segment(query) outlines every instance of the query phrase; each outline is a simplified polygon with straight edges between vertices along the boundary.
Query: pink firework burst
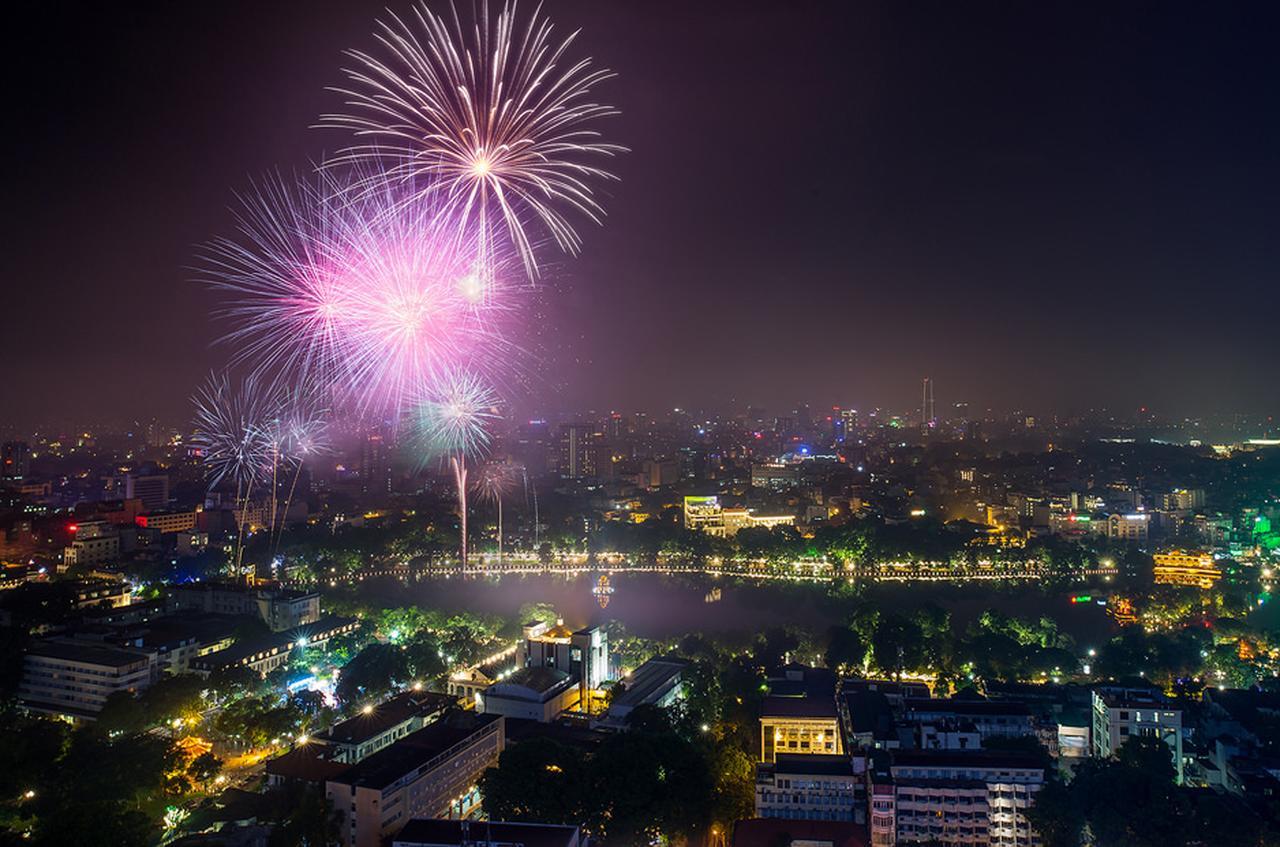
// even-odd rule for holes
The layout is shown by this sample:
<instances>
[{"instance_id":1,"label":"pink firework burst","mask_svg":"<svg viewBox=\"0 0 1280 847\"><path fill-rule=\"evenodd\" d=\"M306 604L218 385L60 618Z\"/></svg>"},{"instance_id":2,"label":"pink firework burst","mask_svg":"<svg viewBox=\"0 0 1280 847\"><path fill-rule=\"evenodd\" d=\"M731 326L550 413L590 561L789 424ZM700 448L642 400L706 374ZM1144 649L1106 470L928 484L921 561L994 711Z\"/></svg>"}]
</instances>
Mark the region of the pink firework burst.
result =
<instances>
[{"instance_id":1,"label":"pink firework burst","mask_svg":"<svg viewBox=\"0 0 1280 847\"><path fill-rule=\"evenodd\" d=\"M353 182L368 182L368 175L323 169L311 183L272 178L242 200L238 238L214 241L206 253L205 279L234 296L225 311L238 325L225 339L236 347L236 358L252 363L256 372L298 384L319 385L332 393L334 405L385 420L399 420L412 396L461 367L499 383L518 356L511 338L516 316L515 290L502 282L510 261L483 262L476 234L436 206L407 203L390 187L377 191L350 192Z\"/></svg>"}]
</instances>

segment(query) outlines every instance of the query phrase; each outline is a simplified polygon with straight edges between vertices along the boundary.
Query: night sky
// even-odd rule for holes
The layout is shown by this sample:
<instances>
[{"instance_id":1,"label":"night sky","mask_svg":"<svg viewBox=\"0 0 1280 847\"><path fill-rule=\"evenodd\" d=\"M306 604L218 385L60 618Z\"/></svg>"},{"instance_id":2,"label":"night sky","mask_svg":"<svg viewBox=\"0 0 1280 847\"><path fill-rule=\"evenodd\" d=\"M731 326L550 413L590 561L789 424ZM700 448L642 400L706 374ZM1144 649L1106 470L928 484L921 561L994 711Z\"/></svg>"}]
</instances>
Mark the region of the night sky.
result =
<instances>
[{"instance_id":1,"label":"night sky","mask_svg":"<svg viewBox=\"0 0 1280 847\"><path fill-rule=\"evenodd\" d=\"M598 91L623 111L609 126L610 139L631 147L603 201L610 214L603 229L584 224L585 252L556 266L548 295L558 336L548 347L549 388L527 403L542 410L787 407L797 402L911 406L923 375L935 378L939 411L951 403L1066 411L1101 405L1192 415L1224 410L1279 413L1280 289L1280 3L580 2L548 0L546 8L562 30L582 27L578 50L621 74ZM8 222L0 310L1 420L37 421L58 417L160 416L182 421L193 386L228 357L209 314L218 297L190 281L195 245L229 230L232 193L266 170L299 168L345 141L341 133L307 128L340 101L323 86L341 83L342 49L368 46L381 2L169 2L131 4L33 5L12 21L6 54Z\"/></svg>"}]
</instances>

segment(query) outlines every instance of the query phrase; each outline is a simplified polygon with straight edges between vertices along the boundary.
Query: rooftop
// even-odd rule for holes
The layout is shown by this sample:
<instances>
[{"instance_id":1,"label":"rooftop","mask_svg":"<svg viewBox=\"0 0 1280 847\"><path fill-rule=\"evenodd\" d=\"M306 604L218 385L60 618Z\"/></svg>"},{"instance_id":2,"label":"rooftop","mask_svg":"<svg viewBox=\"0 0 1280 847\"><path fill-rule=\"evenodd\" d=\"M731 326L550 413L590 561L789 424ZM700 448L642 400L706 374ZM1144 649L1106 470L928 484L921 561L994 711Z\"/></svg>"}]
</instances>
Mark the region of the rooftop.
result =
<instances>
[{"instance_id":1,"label":"rooftop","mask_svg":"<svg viewBox=\"0 0 1280 847\"><path fill-rule=\"evenodd\" d=\"M790 697L766 696L761 707L761 717L821 718L837 719L837 711L834 699L823 697Z\"/></svg>"},{"instance_id":2,"label":"rooftop","mask_svg":"<svg viewBox=\"0 0 1280 847\"><path fill-rule=\"evenodd\" d=\"M1012 701L970 700L962 699L906 698L905 707L908 712L933 712L968 716L989 715L1031 717L1031 711L1026 704Z\"/></svg>"},{"instance_id":3,"label":"rooftop","mask_svg":"<svg viewBox=\"0 0 1280 847\"><path fill-rule=\"evenodd\" d=\"M1014 752L943 750L899 750L892 753L892 767L979 768L1012 769L1042 769L1043 765L1040 759L1033 754L1019 754Z\"/></svg>"},{"instance_id":4,"label":"rooftop","mask_svg":"<svg viewBox=\"0 0 1280 847\"><path fill-rule=\"evenodd\" d=\"M102 647L81 642L41 641L33 644L25 651L29 655L98 666L120 668L149 660L149 654L130 650Z\"/></svg>"},{"instance_id":5,"label":"rooftop","mask_svg":"<svg viewBox=\"0 0 1280 847\"><path fill-rule=\"evenodd\" d=\"M550 667L525 667L517 670L504 680L490 687L485 696L491 696L495 689L500 693L507 692L516 687L527 689L539 695L545 695L563 685L572 678L564 671Z\"/></svg>"},{"instance_id":6,"label":"rooftop","mask_svg":"<svg viewBox=\"0 0 1280 847\"><path fill-rule=\"evenodd\" d=\"M853 776L853 767L850 758L844 755L822 754L800 754L778 753L774 765L775 773L805 775Z\"/></svg>"},{"instance_id":7,"label":"rooftop","mask_svg":"<svg viewBox=\"0 0 1280 847\"><path fill-rule=\"evenodd\" d=\"M628 677L624 680L625 690L612 701L611 707L631 708L646 703L678 676L690 665L686 661L672 658L653 658L643 663Z\"/></svg>"},{"instance_id":8,"label":"rooftop","mask_svg":"<svg viewBox=\"0 0 1280 847\"><path fill-rule=\"evenodd\" d=\"M865 847L869 842L865 827L849 822L775 819L771 818L752 818L739 821L734 825L732 847L788 847L801 841L808 847Z\"/></svg>"},{"instance_id":9,"label":"rooftop","mask_svg":"<svg viewBox=\"0 0 1280 847\"><path fill-rule=\"evenodd\" d=\"M392 847L450 847L454 845L482 843L512 845L523 847L569 847L579 841L578 827L552 824L422 819L415 819L408 822L392 840Z\"/></svg>"},{"instance_id":10,"label":"rooftop","mask_svg":"<svg viewBox=\"0 0 1280 847\"><path fill-rule=\"evenodd\" d=\"M316 738L338 744L357 744L376 737L390 729L413 718L443 711L455 703L456 697L430 692L406 691L374 706L369 714L360 713L335 725L326 732L319 734Z\"/></svg>"},{"instance_id":11,"label":"rooftop","mask_svg":"<svg viewBox=\"0 0 1280 847\"><path fill-rule=\"evenodd\" d=\"M351 765L330 760L324 757L325 749L321 744L304 744L282 755L268 760L265 765L266 773L277 777L313 782L321 782L335 777L352 767Z\"/></svg>"},{"instance_id":12,"label":"rooftop","mask_svg":"<svg viewBox=\"0 0 1280 847\"><path fill-rule=\"evenodd\" d=\"M414 770L423 767L455 745L465 741L502 719L500 716L460 711L454 711L426 727L408 735L392 745L372 755L329 780L343 784L380 790Z\"/></svg>"}]
</instances>

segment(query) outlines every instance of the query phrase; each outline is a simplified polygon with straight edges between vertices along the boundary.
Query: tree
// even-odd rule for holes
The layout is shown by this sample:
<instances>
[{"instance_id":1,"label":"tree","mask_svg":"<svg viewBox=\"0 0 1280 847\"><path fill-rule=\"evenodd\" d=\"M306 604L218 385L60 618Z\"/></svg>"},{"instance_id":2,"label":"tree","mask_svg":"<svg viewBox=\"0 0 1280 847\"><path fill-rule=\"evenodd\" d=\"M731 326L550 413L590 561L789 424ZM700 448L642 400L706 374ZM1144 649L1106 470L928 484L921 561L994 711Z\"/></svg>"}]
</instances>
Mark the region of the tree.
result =
<instances>
[{"instance_id":1,"label":"tree","mask_svg":"<svg viewBox=\"0 0 1280 847\"><path fill-rule=\"evenodd\" d=\"M834 670L842 670L854 668L861 669L867 654L866 646L858 634L848 627L834 626L827 630L827 646L824 654L826 666Z\"/></svg>"},{"instance_id":2,"label":"tree","mask_svg":"<svg viewBox=\"0 0 1280 847\"><path fill-rule=\"evenodd\" d=\"M223 764L223 760L211 752L206 752L195 757L187 767L187 774L197 783L207 783L214 779L221 771Z\"/></svg>"},{"instance_id":3,"label":"tree","mask_svg":"<svg viewBox=\"0 0 1280 847\"><path fill-rule=\"evenodd\" d=\"M503 750L496 767L489 768L481 778L480 788L485 800L486 811L493 819L550 823L580 822L583 818L586 800L583 790L587 788L584 757L577 751L545 737L536 737Z\"/></svg>"},{"instance_id":4,"label":"tree","mask_svg":"<svg viewBox=\"0 0 1280 847\"><path fill-rule=\"evenodd\" d=\"M904 671L921 667L925 662L923 630L915 622L897 615L890 615L882 617L872 639L872 650L876 665L884 672L892 672L895 678L900 678Z\"/></svg>"},{"instance_id":5,"label":"tree","mask_svg":"<svg viewBox=\"0 0 1280 847\"><path fill-rule=\"evenodd\" d=\"M1026 811L1026 817L1040 837L1044 847L1080 847L1085 819L1078 806L1072 790L1060 780L1051 779L1036 793L1033 806Z\"/></svg>"},{"instance_id":6,"label":"tree","mask_svg":"<svg viewBox=\"0 0 1280 847\"><path fill-rule=\"evenodd\" d=\"M342 668L335 692L339 700L348 705L364 699L379 697L396 688L409 677L407 659L404 651L397 646L374 643L366 647Z\"/></svg>"},{"instance_id":7,"label":"tree","mask_svg":"<svg viewBox=\"0 0 1280 847\"><path fill-rule=\"evenodd\" d=\"M314 847L339 843L341 835L341 817L335 810L325 794L323 783L304 783L292 782L268 792L270 807L269 817L275 823L268 838L268 847Z\"/></svg>"}]
</instances>

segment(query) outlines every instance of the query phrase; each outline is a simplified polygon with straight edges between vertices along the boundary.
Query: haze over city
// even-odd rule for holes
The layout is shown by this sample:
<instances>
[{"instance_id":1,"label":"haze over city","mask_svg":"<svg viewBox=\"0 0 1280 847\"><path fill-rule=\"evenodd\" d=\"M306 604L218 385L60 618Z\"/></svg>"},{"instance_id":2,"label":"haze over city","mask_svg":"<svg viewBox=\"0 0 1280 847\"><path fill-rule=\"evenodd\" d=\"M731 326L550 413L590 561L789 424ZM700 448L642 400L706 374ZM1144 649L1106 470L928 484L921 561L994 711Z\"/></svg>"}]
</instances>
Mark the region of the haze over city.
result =
<instances>
[{"instance_id":1,"label":"haze over city","mask_svg":"<svg viewBox=\"0 0 1280 847\"><path fill-rule=\"evenodd\" d=\"M630 151L609 164L620 180L600 186L606 225L583 224L583 255L551 257L543 281L548 320L536 350L539 381L519 399L532 410L695 407L720 412L797 404L908 407L923 376L935 378L941 403L1065 413L1103 406L1128 413L1143 405L1174 416L1224 411L1275 414L1273 309L1280 195L1280 118L1269 103L1278 77L1268 40L1278 12L1267 4L1072 7L1041 4L636 4L556 2L548 8L618 75L597 88L622 114L602 123ZM18 130L8 133L13 234L5 278L8 323L0 341L9 390L0 418L33 422L74 416L187 419L191 387L228 360L227 323L208 318L220 296L192 280L196 246L229 229L235 196L267 171L299 171L344 143L340 134L311 127L339 102L342 56L384 4L334 4L254 4L25 7L14 31L57 35L54 58L42 38L23 39L10 54Z\"/></svg>"},{"instance_id":2,"label":"haze over city","mask_svg":"<svg viewBox=\"0 0 1280 847\"><path fill-rule=\"evenodd\" d=\"M9 226L0 321L0 847L1280 847L1280 349L1275 305L1280 254L1280 4L1258 2L1133 4L708 0L384 0L26 5L9 16Z\"/></svg>"}]
</instances>

